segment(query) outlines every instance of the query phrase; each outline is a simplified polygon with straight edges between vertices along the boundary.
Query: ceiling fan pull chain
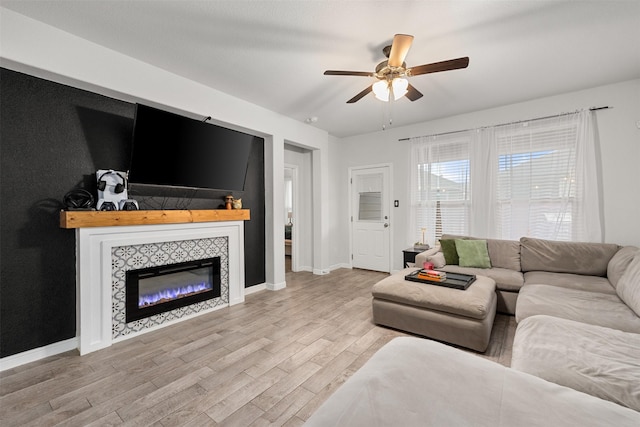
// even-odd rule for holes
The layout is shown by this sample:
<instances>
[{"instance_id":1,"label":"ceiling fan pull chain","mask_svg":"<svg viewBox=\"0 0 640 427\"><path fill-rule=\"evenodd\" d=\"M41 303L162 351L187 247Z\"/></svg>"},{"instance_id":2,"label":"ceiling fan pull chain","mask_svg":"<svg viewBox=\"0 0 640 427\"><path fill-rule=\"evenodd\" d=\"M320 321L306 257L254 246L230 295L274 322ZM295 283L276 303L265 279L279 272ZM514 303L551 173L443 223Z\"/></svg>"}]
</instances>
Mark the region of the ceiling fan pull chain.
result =
<instances>
[{"instance_id":1,"label":"ceiling fan pull chain","mask_svg":"<svg viewBox=\"0 0 640 427\"><path fill-rule=\"evenodd\" d=\"M390 96L389 102L382 105L382 110L383 122L382 129L383 131L387 129L387 127L393 127L393 106L394 100L392 96Z\"/></svg>"}]
</instances>

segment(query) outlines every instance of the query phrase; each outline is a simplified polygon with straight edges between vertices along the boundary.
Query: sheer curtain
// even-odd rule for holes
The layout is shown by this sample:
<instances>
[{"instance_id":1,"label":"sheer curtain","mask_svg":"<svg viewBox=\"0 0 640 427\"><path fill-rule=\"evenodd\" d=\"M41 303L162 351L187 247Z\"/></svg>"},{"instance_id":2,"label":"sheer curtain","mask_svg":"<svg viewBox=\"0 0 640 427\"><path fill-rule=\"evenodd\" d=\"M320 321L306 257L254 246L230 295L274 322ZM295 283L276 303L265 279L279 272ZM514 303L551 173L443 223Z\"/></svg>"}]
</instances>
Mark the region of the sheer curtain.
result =
<instances>
[{"instance_id":1,"label":"sheer curtain","mask_svg":"<svg viewBox=\"0 0 640 427\"><path fill-rule=\"evenodd\" d=\"M424 227L430 244L440 238L436 233L436 218L441 217L442 232L449 234L469 234L474 236L515 240L525 236L556 240L601 242L603 237L599 191L600 181L595 139L591 112L587 110L555 117L454 133L447 135L412 138L410 179L411 199L409 240L419 241Z\"/></svg>"},{"instance_id":2,"label":"sheer curtain","mask_svg":"<svg viewBox=\"0 0 640 427\"><path fill-rule=\"evenodd\" d=\"M600 169L598 165L597 145L593 112L588 110L580 113L576 121L577 135L576 163L577 191L582 201L582 207L574 213L577 219L576 224L580 224L580 228L574 232L579 235L581 240L592 242L603 242L603 223L601 201L600 196L601 182Z\"/></svg>"},{"instance_id":3,"label":"sheer curtain","mask_svg":"<svg viewBox=\"0 0 640 427\"><path fill-rule=\"evenodd\" d=\"M495 214L496 196L495 189L498 177L498 159L494 128L485 128L474 131L470 154L472 189L472 215L470 215L469 234L478 237L488 237L496 235L496 218Z\"/></svg>"}]
</instances>

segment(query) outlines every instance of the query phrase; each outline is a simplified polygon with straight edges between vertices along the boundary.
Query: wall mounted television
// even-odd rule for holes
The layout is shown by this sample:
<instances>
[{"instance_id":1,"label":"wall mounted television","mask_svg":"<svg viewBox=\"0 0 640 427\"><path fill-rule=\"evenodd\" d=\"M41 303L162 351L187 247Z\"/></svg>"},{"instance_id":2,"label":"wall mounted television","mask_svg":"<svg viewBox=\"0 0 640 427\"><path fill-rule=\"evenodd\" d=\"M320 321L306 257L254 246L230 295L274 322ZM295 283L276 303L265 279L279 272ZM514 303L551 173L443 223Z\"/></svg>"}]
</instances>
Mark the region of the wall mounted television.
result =
<instances>
[{"instance_id":1,"label":"wall mounted television","mask_svg":"<svg viewBox=\"0 0 640 427\"><path fill-rule=\"evenodd\" d=\"M221 190L233 192L244 191L245 180L252 143L258 137L136 103L131 160L129 170L129 181L133 184L151 185L155 186Z\"/></svg>"}]
</instances>

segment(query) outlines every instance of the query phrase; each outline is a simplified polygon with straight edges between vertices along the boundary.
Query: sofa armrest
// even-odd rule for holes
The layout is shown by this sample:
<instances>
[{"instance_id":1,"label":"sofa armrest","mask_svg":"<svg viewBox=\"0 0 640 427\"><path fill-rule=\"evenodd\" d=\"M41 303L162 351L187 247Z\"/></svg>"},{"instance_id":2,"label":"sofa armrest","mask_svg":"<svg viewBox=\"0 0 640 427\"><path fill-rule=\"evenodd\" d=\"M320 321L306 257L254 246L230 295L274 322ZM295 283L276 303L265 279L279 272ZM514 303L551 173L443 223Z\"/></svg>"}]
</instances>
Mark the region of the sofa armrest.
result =
<instances>
[{"instance_id":1,"label":"sofa armrest","mask_svg":"<svg viewBox=\"0 0 640 427\"><path fill-rule=\"evenodd\" d=\"M440 247L441 246L437 245L419 254L417 254L415 260L415 265L421 267L426 260L427 262L427 258L435 254L440 251Z\"/></svg>"},{"instance_id":2,"label":"sofa armrest","mask_svg":"<svg viewBox=\"0 0 640 427\"><path fill-rule=\"evenodd\" d=\"M636 256L640 256L640 249L634 246L626 246L622 248L612 257L607 266L607 277L612 286L616 288L619 280L622 276L631 262Z\"/></svg>"}]
</instances>

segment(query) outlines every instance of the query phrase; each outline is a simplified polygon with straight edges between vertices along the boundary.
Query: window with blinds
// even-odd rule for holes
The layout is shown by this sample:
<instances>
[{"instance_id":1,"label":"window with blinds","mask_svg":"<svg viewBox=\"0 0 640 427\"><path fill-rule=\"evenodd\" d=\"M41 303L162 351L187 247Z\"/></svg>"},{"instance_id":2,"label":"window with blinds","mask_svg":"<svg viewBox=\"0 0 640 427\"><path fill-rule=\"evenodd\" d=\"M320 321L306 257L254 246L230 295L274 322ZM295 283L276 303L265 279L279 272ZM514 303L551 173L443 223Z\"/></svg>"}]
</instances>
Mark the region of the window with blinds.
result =
<instances>
[{"instance_id":1,"label":"window with blinds","mask_svg":"<svg viewBox=\"0 0 640 427\"><path fill-rule=\"evenodd\" d=\"M512 124L489 127L446 135L413 138L411 149L412 172L411 183L412 208L410 214L410 237L417 241L426 227L429 242L435 242L442 234L469 234L469 229L476 236L515 240L525 236L553 240L602 242L601 221L598 189L600 181L597 165L595 137L590 111L584 111Z\"/></svg>"},{"instance_id":2,"label":"window with blinds","mask_svg":"<svg viewBox=\"0 0 640 427\"><path fill-rule=\"evenodd\" d=\"M543 121L535 123L506 126L497 130L496 137L498 156L498 168L496 192L496 207L495 218L499 235L508 239L517 239L523 236L534 236L539 238L559 240L571 240L573 234L572 219L573 206L576 200L576 127L570 123L549 125Z\"/></svg>"},{"instance_id":3,"label":"window with blinds","mask_svg":"<svg viewBox=\"0 0 640 427\"><path fill-rule=\"evenodd\" d=\"M461 134L440 138L436 141L413 145L415 180L413 202L415 218L413 234L416 241L421 241L424 228L427 240L433 242L437 241L443 233L452 234L466 234L468 230L470 207L470 143L468 136Z\"/></svg>"}]
</instances>

